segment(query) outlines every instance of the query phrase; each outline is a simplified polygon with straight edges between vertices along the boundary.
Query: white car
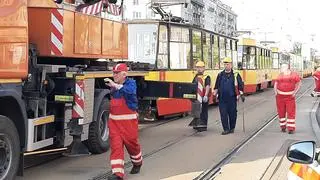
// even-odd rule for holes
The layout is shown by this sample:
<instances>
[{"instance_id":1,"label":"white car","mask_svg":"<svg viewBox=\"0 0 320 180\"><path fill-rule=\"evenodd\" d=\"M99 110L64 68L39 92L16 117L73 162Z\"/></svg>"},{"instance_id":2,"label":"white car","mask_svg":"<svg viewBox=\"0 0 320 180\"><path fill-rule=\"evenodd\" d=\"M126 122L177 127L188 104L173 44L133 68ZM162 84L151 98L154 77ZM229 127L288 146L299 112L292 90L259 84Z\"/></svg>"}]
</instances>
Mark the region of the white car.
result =
<instances>
[{"instance_id":1,"label":"white car","mask_svg":"<svg viewBox=\"0 0 320 180\"><path fill-rule=\"evenodd\" d=\"M319 155L320 153L320 149L316 150L314 141L301 141L293 144L288 148L287 155L288 160L292 162L290 169L288 173L288 180L320 180L320 159Z\"/></svg>"}]
</instances>

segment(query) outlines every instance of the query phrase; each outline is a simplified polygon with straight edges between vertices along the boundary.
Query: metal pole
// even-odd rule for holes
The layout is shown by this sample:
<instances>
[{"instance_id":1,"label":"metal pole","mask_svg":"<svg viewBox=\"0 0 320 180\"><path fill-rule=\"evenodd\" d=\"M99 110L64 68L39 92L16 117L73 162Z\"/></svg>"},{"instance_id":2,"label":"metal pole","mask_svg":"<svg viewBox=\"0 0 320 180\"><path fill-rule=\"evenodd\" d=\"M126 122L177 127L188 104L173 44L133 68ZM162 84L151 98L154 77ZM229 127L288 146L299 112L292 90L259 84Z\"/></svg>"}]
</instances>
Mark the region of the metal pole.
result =
<instances>
[{"instance_id":1,"label":"metal pole","mask_svg":"<svg viewBox=\"0 0 320 180\"><path fill-rule=\"evenodd\" d=\"M245 134L245 109L244 102L242 104L243 106L242 111L243 109L242 113L243 125L243 131Z\"/></svg>"}]
</instances>

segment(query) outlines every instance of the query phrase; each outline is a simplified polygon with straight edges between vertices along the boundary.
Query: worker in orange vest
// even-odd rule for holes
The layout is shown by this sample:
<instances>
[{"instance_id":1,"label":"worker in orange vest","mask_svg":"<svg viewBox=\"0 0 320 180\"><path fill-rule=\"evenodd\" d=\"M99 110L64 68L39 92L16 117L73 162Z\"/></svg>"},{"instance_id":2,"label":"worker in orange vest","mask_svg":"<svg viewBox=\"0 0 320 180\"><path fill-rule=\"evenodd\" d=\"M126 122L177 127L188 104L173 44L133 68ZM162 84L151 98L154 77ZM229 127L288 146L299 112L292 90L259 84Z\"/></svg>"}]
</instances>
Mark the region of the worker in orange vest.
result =
<instances>
[{"instance_id":1,"label":"worker in orange vest","mask_svg":"<svg viewBox=\"0 0 320 180\"><path fill-rule=\"evenodd\" d=\"M204 73L205 71L205 64L203 61L199 61L196 63L196 67L197 73L192 82L198 84L197 99L197 100L201 105L201 110L200 119L198 118L194 118L190 124L189 125L189 126L193 126L194 129L200 132L205 131L207 131L208 118L208 114L209 98L211 94L211 90L210 86L211 84L211 80L210 76Z\"/></svg>"},{"instance_id":2,"label":"worker in orange vest","mask_svg":"<svg viewBox=\"0 0 320 180\"><path fill-rule=\"evenodd\" d=\"M107 180L119 180L123 179L124 175L124 146L125 146L130 156L133 167L130 173L135 174L139 173L142 163L142 156L141 149L140 145L138 141L138 115L136 111L138 107L138 102L136 94L136 84L134 80L126 78L128 69L127 64L121 63L114 66L113 71L113 75L114 81L108 78L105 79L106 84L111 88L111 92L110 112L109 117L108 124L110 135L110 140L111 152L110 156L112 172L113 174Z\"/></svg>"},{"instance_id":3,"label":"worker in orange vest","mask_svg":"<svg viewBox=\"0 0 320 180\"><path fill-rule=\"evenodd\" d=\"M320 68L319 66L313 74L313 78L315 79L315 88L311 94L312 97L316 96L320 96Z\"/></svg>"},{"instance_id":4,"label":"worker in orange vest","mask_svg":"<svg viewBox=\"0 0 320 180\"><path fill-rule=\"evenodd\" d=\"M297 73L293 72L289 69L287 64L282 64L281 67L281 71L275 83L274 88L275 93L276 97L276 102L279 119L279 121L282 132L286 132L286 128L287 130L288 128L289 134L293 134L296 128L295 122L296 112L296 107L295 96L301 84L301 79Z\"/></svg>"}]
</instances>

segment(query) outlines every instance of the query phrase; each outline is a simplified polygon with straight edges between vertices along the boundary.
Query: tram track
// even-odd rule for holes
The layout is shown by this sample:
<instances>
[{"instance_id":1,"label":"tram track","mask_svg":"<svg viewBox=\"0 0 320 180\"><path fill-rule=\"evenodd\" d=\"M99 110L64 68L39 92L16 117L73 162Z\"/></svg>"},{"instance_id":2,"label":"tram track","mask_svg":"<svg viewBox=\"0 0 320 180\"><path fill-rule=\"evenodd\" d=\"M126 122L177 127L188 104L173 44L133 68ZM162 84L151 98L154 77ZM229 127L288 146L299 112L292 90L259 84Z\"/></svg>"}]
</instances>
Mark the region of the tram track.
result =
<instances>
[{"instance_id":1,"label":"tram track","mask_svg":"<svg viewBox=\"0 0 320 180\"><path fill-rule=\"evenodd\" d=\"M169 147L173 146L186 139L193 136L195 136L199 133L194 131L194 132L186 134L183 134L183 135L168 141L161 143L159 147L146 153L143 157L144 159L149 158L162 151L169 148ZM255 107L259 106L268 100L271 94L271 92L266 91L268 92L259 93L251 95L248 97L255 96L262 96L263 94L263 97L255 100L250 104L246 104L244 111L245 112L249 112ZM143 131L149 129L149 130L155 127L159 127L164 126L169 123L182 118L176 118L174 119L166 120L162 122L142 128L141 131ZM45 154L41 154L43 155L37 155L39 159L41 159L42 163L40 163L33 166L35 166L48 163L49 161L57 159L61 157L52 158L48 158L50 160L43 160L47 158ZM97 180L101 179L105 179L111 174L111 170L107 172L103 172L103 174L99 174L99 175L92 178L91 179ZM222 123L219 121L221 120L213 120L215 121L210 121L209 125ZM125 168L129 168L132 167L131 162L127 162L126 164L125 162ZM50 153L50 156L59 156L59 153ZM240 110L237 112L241 115L243 108L239 107ZM302 87L301 91L305 91L307 89L303 88ZM299 91L297 95L301 95ZM28 166L28 168L34 167L32 166ZM241 102L240 105L242 104Z\"/></svg>"},{"instance_id":2,"label":"tram track","mask_svg":"<svg viewBox=\"0 0 320 180\"><path fill-rule=\"evenodd\" d=\"M156 154L168 148L177 144L186 139L190 137L196 136L200 132L195 131L194 132L180 136L170 141L168 141L158 148L149 152L144 154L143 156L143 160L144 159L151 157ZM239 110L238 113L238 114L242 114L244 112L248 112L255 108L256 107L262 104L268 100L268 97L264 98L263 98L252 104L245 106L245 109L241 108L240 112ZM110 169L108 172L100 174L90 179L91 180L105 180L109 176L113 173L112 172ZM216 125L221 124L221 121L219 120L214 120L216 121L210 121L212 122L207 124L209 125L216 124ZM132 167L132 163L129 161L124 164L125 169ZM301 90L303 89L301 89L298 93L298 95L300 91L307 91L308 89ZM257 95L261 95L261 93L257 93L259 94L254 94ZM167 123L164 123L160 125L163 125ZM274 117L274 112L273 114L273 119ZM266 119L264 122L267 121ZM271 117L267 118L270 119L270 118Z\"/></svg>"},{"instance_id":3,"label":"tram track","mask_svg":"<svg viewBox=\"0 0 320 180\"><path fill-rule=\"evenodd\" d=\"M34 155L25 156L25 164L24 168L26 169L45 164L51 161L64 157L62 154L65 151L60 151L56 152L53 152ZM152 151L144 155L143 158L146 158L151 156L162 150L163 150L175 144L176 144L184 139L195 135L198 132L194 132L194 133L183 136L181 136L173 140L169 141L168 141L160 148ZM163 119L156 123L140 129L140 133L147 130L161 126L163 126L174 121L184 118L188 118L188 116L184 117L174 116L168 119ZM249 105L248 105L244 112L248 112L249 111L253 108L267 101L267 98L263 98ZM222 124L220 120L216 119L215 121L212 121L207 124L209 125L215 124L217 125ZM249 96L258 96L262 94L264 92L259 92L257 93ZM149 123L154 123L152 122L145 122L146 124ZM242 113L242 110L238 112L238 113ZM130 163L126 166L130 167Z\"/></svg>"},{"instance_id":4,"label":"tram track","mask_svg":"<svg viewBox=\"0 0 320 180\"><path fill-rule=\"evenodd\" d=\"M277 114L276 112L274 113L269 115L264 124L257 129L249 135L242 141L237 145L223 157L222 156L221 160L214 164L213 166L206 170L193 180L211 180L215 178L218 174L223 166L229 163L232 158L233 157L244 147L249 143L258 135L265 129L275 120L277 119ZM312 83L306 87L304 87L298 91L296 101L299 102L303 96L304 96L311 90L313 86Z\"/></svg>"}]
</instances>

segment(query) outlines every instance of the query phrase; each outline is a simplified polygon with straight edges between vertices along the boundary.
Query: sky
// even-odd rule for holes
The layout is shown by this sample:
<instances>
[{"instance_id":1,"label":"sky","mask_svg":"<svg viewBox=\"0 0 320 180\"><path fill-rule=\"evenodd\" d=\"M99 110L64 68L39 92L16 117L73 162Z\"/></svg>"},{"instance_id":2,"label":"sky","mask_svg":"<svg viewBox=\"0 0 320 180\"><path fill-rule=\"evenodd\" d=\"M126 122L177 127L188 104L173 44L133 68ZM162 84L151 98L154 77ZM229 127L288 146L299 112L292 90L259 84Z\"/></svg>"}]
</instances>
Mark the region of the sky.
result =
<instances>
[{"instance_id":1,"label":"sky","mask_svg":"<svg viewBox=\"0 0 320 180\"><path fill-rule=\"evenodd\" d=\"M253 36L262 40L274 41L278 42L283 49L290 48L292 42L298 41L307 46L312 46L320 51L320 19L317 20L320 4L320 0L222 0L223 3L229 4L238 16L238 21L237 30L250 30L257 33ZM314 36L314 40L312 43L312 33Z\"/></svg>"}]
</instances>

